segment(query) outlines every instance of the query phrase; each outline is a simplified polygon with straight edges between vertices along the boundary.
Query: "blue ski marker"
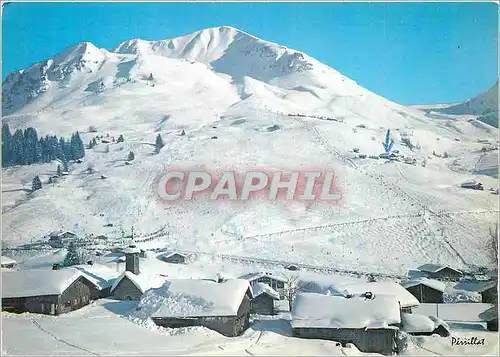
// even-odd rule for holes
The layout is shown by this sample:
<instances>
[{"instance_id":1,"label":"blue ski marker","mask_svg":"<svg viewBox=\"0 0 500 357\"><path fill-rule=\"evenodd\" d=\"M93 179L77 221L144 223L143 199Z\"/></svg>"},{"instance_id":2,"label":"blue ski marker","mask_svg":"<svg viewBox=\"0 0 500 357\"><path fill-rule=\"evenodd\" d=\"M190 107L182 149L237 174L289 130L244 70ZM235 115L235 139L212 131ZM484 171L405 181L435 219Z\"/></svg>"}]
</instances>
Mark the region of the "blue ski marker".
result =
<instances>
[{"instance_id":1,"label":"blue ski marker","mask_svg":"<svg viewBox=\"0 0 500 357\"><path fill-rule=\"evenodd\" d=\"M385 140L383 143L384 148L386 153L390 152L394 143L390 136L390 129L388 129L386 135Z\"/></svg>"}]
</instances>

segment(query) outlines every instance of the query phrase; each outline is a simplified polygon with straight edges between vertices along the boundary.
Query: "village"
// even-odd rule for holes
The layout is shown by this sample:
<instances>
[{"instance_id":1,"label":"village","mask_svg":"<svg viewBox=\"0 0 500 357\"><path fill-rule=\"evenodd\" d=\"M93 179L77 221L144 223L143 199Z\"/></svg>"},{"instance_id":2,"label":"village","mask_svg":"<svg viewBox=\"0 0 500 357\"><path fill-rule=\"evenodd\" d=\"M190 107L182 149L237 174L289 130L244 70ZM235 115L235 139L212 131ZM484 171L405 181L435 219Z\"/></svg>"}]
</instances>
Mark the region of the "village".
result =
<instances>
[{"instance_id":1,"label":"village","mask_svg":"<svg viewBox=\"0 0 500 357\"><path fill-rule=\"evenodd\" d=\"M2 310L7 313L20 314L26 313L57 316L75 311L101 300L135 302L137 311L143 312L157 327L174 329L200 326L232 338L240 336L253 324L264 318L283 318L290 326L291 336L295 338L334 341L344 346L355 346L360 352L387 355L402 354L412 336L436 336L440 338L452 338L454 327L467 322L472 331L480 326L485 331L498 331L497 294L497 271L482 269L472 272L461 272L451 267L432 264L424 264L409 271L406 277L396 279L370 274L348 283L339 282L324 275L322 283L303 277L304 268L297 263L281 267L281 272L274 269L249 271L243 274L231 276L227 273L182 275L165 273L161 266L189 267L196 257L192 254L168 249L142 249L137 241L132 238L126 244L96 251L88 245L80 245L91 250L78 265L64 265L64 256L79 239L75 233L61 230L49 233L47 242L53 252L45 262L39 258L31 258L39 263L33 265L5 256L15 251L4 250L1 260L2 272ZM103 241L107 237L93 237L93 241Z\"/></svg>"}]
</instances>

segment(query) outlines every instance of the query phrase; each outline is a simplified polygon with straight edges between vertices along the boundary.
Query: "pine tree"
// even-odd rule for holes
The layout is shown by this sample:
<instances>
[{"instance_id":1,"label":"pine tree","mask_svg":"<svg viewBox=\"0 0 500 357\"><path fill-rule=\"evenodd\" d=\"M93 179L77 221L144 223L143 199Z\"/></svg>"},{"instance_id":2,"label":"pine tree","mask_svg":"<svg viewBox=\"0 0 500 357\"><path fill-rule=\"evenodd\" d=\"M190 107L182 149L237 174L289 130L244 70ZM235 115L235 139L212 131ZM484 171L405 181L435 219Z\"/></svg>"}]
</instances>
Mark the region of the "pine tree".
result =
<instances>
[{"instance_id":1,"label":"pine tree","mask_svg":"<svg viewBox=\"0 0 500 357\"><path fill-rule=\"evenodd\" d=\"M96 138L93 138L91 142L92 142L92 147L95 147L97 144Z\"/></svg>"},{"instance_id":2,"label":"pine tree","mask_svg":"<svg viewBox=\"0 0 500 357\"><path fill-rule=\"evenodd\" d=\"M68 172L69 170L68 163L66 159L65 158L64 156L61 160L63 165L63 168L64 172Z\"/></svg>"},{"instance_id":3,"label":"pine tree","mask_svg":"<svg viewBox=\"0 0 500 357\"><path fill-rule=\"evenodd\" d=\"M71 154L70 157L75 160L78 159L83 158L85 155L84 145L78 131L72 135L70 143L71 150Z\"/></svg>"},{"instance_id":4,"label":"pine tree","mask_svg":"<svg viewBox=\"0 0 500 357\"><path fill-rule=\"evenodd\" d=\"M58 177L62 176L61 165L58 165L57 168L57 176L60 176Z\"/></svg>"},{"instance_id":5,"label":"pine tree","mask_svg":"<svg viewBox=\"0 0 500 357\"><path fill-rule=\"evenodd\" d=\"M12 146L12 135L9 128L8 124L4 123L2 127L2 167L6 167L11 165L12 163L12 154L11 150Z\"/></svg>"},{"instance_id":6,"label":"pine tree","mask_svg":"<svg viewBox=\"0 0 500 357\"><path fill-rule=\"evenodd\" d=\"M12 137L12 164L15 165L24 165L25 163L23 145L24 147L24 135L22 130L18 128Z\"/></svg>"},{"instance_id":7,"label":"pine tree","mask_svg":"<svg viewBox=\"0 0 500 357\"><path fill-rule=\"evenodd\" d=\"M67 254L63 262L63 266L67 267L75 265L81 264L80 257L78 253L76 245L72 242L71 242L68 247Z\"/></svg>"},{"instance_id":8,"label":"pine tree","mask_svg":"<svg viewBox=\"0 0 500 357\"><path fill-rule=\"evenodd\" d=\"M153 80L154 78L152 73L150 73L149 80Z\"/></svg>"},{"instance_id":9,"label":"pine tree","mask_svg":"<svg viewBox=\"0 0 500 357\"><path fill-rule=\"evenodd\" d=\"M131 150L128 155L127 161L133 161L135 158L135 156L133 152Z\"/></svg>"},{"instance_id":10,"label":"pine tree","mask_svg":"<svg viewBox=\"0 0 500 357\"><path fill-rule=\"evenodd\" d=\"M89 149L92 149L93 147L93 142L94 141L90 140L88 146Z\"/></svg>"},{"instance_id":11,"label":"pine tree","mask_svg":"<svg viewBox=\"0 0 500 357\"><path fill-rule=\"evenodd\" d=\"M124 142L124 138L122 134L120 134L117 140L117 143Z\"/></svg>"},{"instance_id":12,"label":"pine tree","mask_svg":"<svg viewBox=\"0 0 500 357\"><path fill-rule=\"evenodd\" d=\"M164 143L162 138L160 134L158 134L156 138L155 149L156 154L157 152L158 154L162 147L164 147Z\"/></svg>"},{"instance_id":13,"label":"pine tree","mask_svg":"<svg viewBox=\"0 0 500 357\"><path fill-rule=\"evenodd\" d=\"M110 149L109 150L109 145L106 145L105 149L105 153L109 153Z\"/></svg>"},{"instance_id":14,"label":"pine tree","mask_svg":"<svg viewBox=\"0 0 500 357\"><path fill-rule=\"evenodd\" d=\"M42 188L42 183L38 175L33 179L32 184L32 192L33 192Z\"/></svg>"}]
</instances>

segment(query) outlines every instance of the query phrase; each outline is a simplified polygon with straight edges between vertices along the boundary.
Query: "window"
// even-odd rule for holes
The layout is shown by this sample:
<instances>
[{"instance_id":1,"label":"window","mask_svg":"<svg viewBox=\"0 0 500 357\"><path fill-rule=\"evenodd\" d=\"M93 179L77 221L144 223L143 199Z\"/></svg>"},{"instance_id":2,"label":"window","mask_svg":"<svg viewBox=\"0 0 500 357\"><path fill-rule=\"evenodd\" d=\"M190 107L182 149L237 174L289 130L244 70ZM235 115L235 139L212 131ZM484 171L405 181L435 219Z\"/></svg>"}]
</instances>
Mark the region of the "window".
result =
<instances>
[{"instance_id":1,"label":"window","mask_svg":"<svg viewBox=\"0 0 500 357\"><path fill-rule=\"evenodd\" d=\"M277 284L277 287L280 288L284 288L284 282L279 281Z\"/></svg>"},{"instance_id":2,"label":"window","mask_svg":"<svg viewBox=\"0 0 500 357\"><path fill-rule=\"evenodd\" d=\"M66 307L71 307L71 300L70 302L69 300L65 302L64 305Z\"/></svg>"}]
</instances>

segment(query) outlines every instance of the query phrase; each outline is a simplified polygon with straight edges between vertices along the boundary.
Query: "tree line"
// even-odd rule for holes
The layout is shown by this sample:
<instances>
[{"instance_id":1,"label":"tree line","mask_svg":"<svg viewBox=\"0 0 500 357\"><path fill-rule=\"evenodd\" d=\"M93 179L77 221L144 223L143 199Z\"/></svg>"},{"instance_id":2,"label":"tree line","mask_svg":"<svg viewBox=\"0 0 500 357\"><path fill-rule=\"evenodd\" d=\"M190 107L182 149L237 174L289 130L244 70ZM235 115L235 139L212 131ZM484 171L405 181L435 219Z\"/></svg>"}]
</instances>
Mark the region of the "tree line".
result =
<instances>
[{"instance_id":1,"label":"tree line","mask_svg":"<svg viewBox=\"0 0 500 357\"><path fill-rule=\"evenodd\" d=\"M18 165L29 165L37 163L47 163L57 159L61 160L66 166L67 161L79 159L85 157L85 150L83 142L78 131L72 134L71 138L69 139L52 135L47 135L44 137L39 137L35 128L29 127L23 130L18 128L12 135L8 124L3 124L2 129L2 167L6 167Z\"/></svg>"}]
</instances>

